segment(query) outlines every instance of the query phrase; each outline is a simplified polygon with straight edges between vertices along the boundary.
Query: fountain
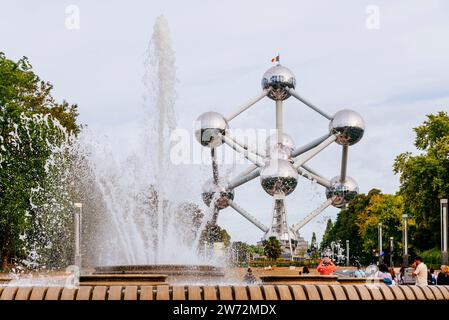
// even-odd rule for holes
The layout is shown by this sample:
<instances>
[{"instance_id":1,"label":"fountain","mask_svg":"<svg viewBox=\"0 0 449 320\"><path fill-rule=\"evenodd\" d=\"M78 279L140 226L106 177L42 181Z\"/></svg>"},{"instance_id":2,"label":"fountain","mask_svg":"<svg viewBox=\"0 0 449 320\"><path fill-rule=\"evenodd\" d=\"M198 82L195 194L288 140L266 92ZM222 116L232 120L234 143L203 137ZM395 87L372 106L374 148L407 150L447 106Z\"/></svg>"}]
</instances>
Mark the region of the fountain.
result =
<instances>
[{"instance_id":1,"label":"fountain","mask_svg":"<svg viewBox=\"0 0 449 320\"><path fill-rule=\"evenodd\" d=\"M99 237L94 252L94 271L80 276L80 284L102 283L109 281L116 283L128 283L139 282L164 284L166 280L173 282L217 281L224 276L222 261L198 253L199 239L203 228L208 219L208 211L204 216L196 204L178 201L189 179L181 187L177 181L186 174L172 164L169 158L171 134L176 127L176 116L174 108L176 99L176 72L174 52L171 47L169 27L163 16L157 18L147 52L143 82L145 87L144 104L144 123L138 147L136 151L123 161L117 160L105 141L97 142L99 138L87 129L81 138L78 151L87 162L88 174L82 185L94 185L97 189L88 193L97 193L102 202L102 211L106 213L102 219L94 222L99 228L103 236Z\"/></svg>"}]
</instances>

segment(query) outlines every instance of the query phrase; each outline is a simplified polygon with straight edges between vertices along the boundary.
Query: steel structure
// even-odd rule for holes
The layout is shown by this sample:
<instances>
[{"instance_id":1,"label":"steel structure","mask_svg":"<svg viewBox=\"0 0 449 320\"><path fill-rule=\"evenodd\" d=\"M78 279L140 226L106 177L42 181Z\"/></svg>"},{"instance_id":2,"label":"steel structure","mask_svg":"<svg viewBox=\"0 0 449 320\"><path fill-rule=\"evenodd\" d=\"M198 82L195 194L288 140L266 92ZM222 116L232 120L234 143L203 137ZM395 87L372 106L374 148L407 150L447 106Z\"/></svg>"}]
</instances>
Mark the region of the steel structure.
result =
<instances>
[{"instance_id":1,"label":"steel structure","mask_svg":"<svg viewBox=\"0 0 449 320\"><path fill-rule=\"evenodd\" d=\"M365 127L363 119L357 112L347 109L339 111L332 116L307 100L295 91L296 81L294 74L287 68L278 63L266 71L262 79L262 92L228 116L224 116L216 112L206 112L197 119L195 133L197 139L202 145L211 149L213 178L207 181L203 187L203 199L206 205L214 208L214 214L212 223L216 223L219 211L229 206L265 233L263 239L273 236L280 240L285 251L293 255L294 246L301 228L331 205L338 208L342 208L358 194L358 186L354 179L347 175L348 150L350 146L360 141L364 133ZM229 122L261 100L266 97L275 100L276 134L267 138L266 149L264 153L253 150L247 145L236 140L229 132ZM329 130L326 134L299 148L295 148L293 139L284 132L283 102L290 97L295 98L325 118L329 121ZM287 223L287 216L285 208L285 198L296 189L299 176L315 181L320 185L326 188L326 201L310 213L302 220L290 227ZM234 189L260 176L261 187L274 199L273 216L271 226L267 227L240 206L234 200ZM329 180L308 166L307 162L332 143L336 143L342 146L341 174ZM245 170L229 181L219 177L216 148L225 144L241 154L252 164Z\"/></svg>"}]
</instances>

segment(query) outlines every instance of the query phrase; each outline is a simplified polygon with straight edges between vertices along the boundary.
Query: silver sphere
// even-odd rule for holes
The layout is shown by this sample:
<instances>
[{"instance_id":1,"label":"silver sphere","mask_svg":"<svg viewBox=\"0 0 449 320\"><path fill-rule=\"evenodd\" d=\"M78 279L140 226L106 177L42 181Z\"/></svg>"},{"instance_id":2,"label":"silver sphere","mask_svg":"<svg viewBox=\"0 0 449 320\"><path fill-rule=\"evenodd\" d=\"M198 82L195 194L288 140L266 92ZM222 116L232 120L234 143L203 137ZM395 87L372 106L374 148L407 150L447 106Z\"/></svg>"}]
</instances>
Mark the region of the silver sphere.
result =
<instances>
[{"instance_id":1,"label":"silver sphere","mask_svg":"<svg viewBox=\"0 0 449 320\"><path fill-rule=\"evenodd\" d=\"M215 206L220 210L225 208L229 206L229 200L234 200L234 191L226 187L227 183L225 181L221 180L218 181L218 184L215 184L213 179L208 179L204 184L202 188L202 198L204 203L209 207L214 198L215 200Z\"/></svg>"},{"instance_id":2,"label":"silver sphere","mask_svg":"<svg viewBox=\"0 0 449 320\"><path fill-rule=\"evenodd\" d=\"M196 138L201 145L206 146L212 148L219 146L223 143L222 137L226 131L229 127L227 122L225 118L220 114L216 112L206 112L197 118L196 123L195 134Z\"/></svg>"},{"instance_id":3,"label":"silver sphere","mask_svg":"<svg viewBox=\"0 0 449 320\"><path fill-rule=\"evenodd\" d=\"M277 195L288 195L294 191L297 185L298 177L298 173L290 162L286 160L280 159L275 159L269 161L262 170L260 174L260 178L261 184L263 188L268 194L272 196Z\"/></svg>"},{"instance_id":4,"label":"silver sphere","mask_svg":"<svg viewBox=\"0 0 449 320\"><path fill-rule=\"evenodd\" d=\"M336 134L337 138L336 142L341 145L352 145L360 141L364 134L365 126L363 118L356 112L348 109L343 109L345 110L338 111L334 116L329 125L329 130L332 134Z\"/></svg>"},{"instance_id":5,"label":"silver sphere","mask_svg":"<svg viewBox=\"0 0 449 320\"><path fill-rule=\"evenodd\" d=\"M279 65L274 66L267 70L263 76L262 81L262 88L267 89L271 87L272 89L268 95L268 97L274 100L284 100L290 97L290 95L287 89L290 88L294 89L296 85L296 80L294 74L289 69L278 64Z\"/></svg>"},{"instance_id":6,"label":"silver sphere","mask_svg":"<svg viewBox=\"0 0 449 320\"><path fill-rule=\"evenodd\" d=\"M327 199L334 197L332 204L334 207L341 208L355 198L359 191L358 186L355 180L348 176L347 175L344 183L340 182L340 176L333 177L330 182L331 186L326 189L326 195Z\"/></svg>"},{"instance_id":7,"label":"silver sphere","mask_svg":"<svg viewBox=\"0 0 449 320\"><path fill-rule=\"evenodd\" d=\"M277 155L277 157L287 161L290 157L295 147L295 144L293 138L287 134L283 133L282 140L282 144L279 146L277 142L277 135L276 133L269 136L266 140L266 154L269 156L273 156Z\"/></svg>"}]
</instances>

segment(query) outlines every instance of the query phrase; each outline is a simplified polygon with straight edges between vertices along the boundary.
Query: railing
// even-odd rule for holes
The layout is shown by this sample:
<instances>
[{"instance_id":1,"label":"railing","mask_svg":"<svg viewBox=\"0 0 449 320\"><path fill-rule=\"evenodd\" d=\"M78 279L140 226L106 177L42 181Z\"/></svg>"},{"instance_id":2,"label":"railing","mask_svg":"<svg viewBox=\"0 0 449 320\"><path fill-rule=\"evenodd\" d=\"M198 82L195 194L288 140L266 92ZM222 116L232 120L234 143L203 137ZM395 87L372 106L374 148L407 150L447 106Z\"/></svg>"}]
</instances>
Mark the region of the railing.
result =
<instances>
[{"instance_id":1,"label":"railing","mask_svg":"<svg viewBox=\"0 0 449 320\"><path fill-rule=\"evenodd\" d=\"M220 285L212 286L170 286L166 285L156 286L84 286L76 288L58 287L12 287L8 286L0 287L0 300L449 300L449 286L393 286L368 284L352 285L303 284L305 285L269 285L235 286Z\"/></svg>"}]
</instances>

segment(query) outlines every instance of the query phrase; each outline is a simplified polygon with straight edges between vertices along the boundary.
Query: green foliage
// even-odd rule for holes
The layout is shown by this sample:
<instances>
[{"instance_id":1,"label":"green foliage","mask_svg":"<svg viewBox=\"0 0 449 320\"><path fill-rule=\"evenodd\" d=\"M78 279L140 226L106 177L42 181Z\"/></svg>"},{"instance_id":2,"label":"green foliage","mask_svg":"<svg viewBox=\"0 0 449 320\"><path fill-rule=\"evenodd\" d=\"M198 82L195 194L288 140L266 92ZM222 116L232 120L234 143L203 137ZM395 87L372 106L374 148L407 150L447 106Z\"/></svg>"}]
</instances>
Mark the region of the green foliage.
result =
<instances>
[{"instance_id":1,"label":"green foliage","mask_svg":"<svg viewBox=\"0 0 449 320\"><path fill-rule=\"evenodd\" d=\"M263 241L264 252L268 259L275 260L280 257L281 253L281 246L280 242L275 238L277 237L269 237L269 239Z\"/></svg>"},{"instance_id":2,"label":"green foliage","mask_svg":"<svg viewBox=\"0 0 449 320\"><path fill-rule=\"evenodd\" d=\"M254 256L256 254L260 256L263 256L264 254L264 248L262 246L256 245L250 245L249 248L250 253Z\"/></svg>"},{"instance_id":3,"label":"green foliage","mask_svg":"<svg viewBox=\"0 0 449 320\"><path fill-rule=\"evenodd\" d=\"M215 224L212 224L208 223L202 233L200 239L202 243L206 242L211 245L215 242L223 242L226 248L230 245L230 236L227 232L226 230Z\"/></svg>"},{"instance_id":4,"label":"green foliage","mask_svg":"<svg viewBox=\"0 0 449 320\"><path fill-rule=\"evenodd\" d=\"M378 224L380 221L383 225L383 234L384 244L388 245L389 236L394 238L394 248L396 252L396 256L399 256L402 248L402 224L403 202L402 197L388 194L383 194L377 189L372 189L367 195L363 194L357 195L347 208L340 212L334 225L330 221L323 237L325 243L320 246L323 250L330 242L339 240L344 244L346 240L350 240L350 248L351 256L355 257L365 263L369 263L373 258L373 254L378 246ZM383 251L387 251L385 247Z\"/></svg>"},{"instance_id":5,"label":"green foliage","mask_svg":"<svg viewBox=\"0 0 449 320\"><path fill-rule=\"evenodd\" d=\"M400 189L399 193L404 199L405 206L404 211L416 221L416 228L420 232L413 233L411 243L418 249L422 251L438 246L440 241L439 228L440 221L439 208L439 200L440 198L449 196L449 115L445 112L440 112L435 115L428 115L426 121L420 126L414 129L416 134L415 145L421 153L417 155L413 155L409 152L403 153L397 156L394 165L394 172L400 174Z\"/></svg>"},{"instance_id":6,"label":"green foliage","mask_svg":"<svg viewBox=\"0 0 449 320\"><path fill-rule=\"evenodd\" d=\"M430 268L430 267L436 269L440 269L441 265L441 252L440 248L432 248L432 249L421 251L416 252L416 255L418 255L423 258L424 263Z\"/></svg>"},{"instance_id":7,"label":"green foliage","mask_svg":"<svg viewBox=\"0 0 449 320\"><path fill-rule=\"evenodd\" d=\"M243 242L239 241L235 242L232 242L231 246L233 261L234 263L238 264L246 262L249 257L251 252L250 250L250 246L247 244Z\"/></svg>"},{"instance_id":8,"label":"green foliage","mask_svg":"<svg viewBox=\"0 0 449 320\"><path fill-rule=\"evenodd\" d=\"M77 114L75 105L70 106L65 102L61 104L56 103L51 94L52 85L40 80L32 71L27 58L23 58L16 62L6 59L3 53L0 53L0 249L3 270L13 257L25 258L30 244L36 245L40 243L54 254L60 253L55 241L50 240L51 234L44 232L43 228L50 219L46 214L51 208L63 213L64 201L67 205L67 197L61 202L57 201L67 196L67 190L61 190L64 186L64 177L58 175L57 166L66 161L63 145L67 145L70 133L77 133L79 129L75 121ZM70 234L61 224L59 237L62 244ZM59 184L54 184L55 178Z\"/></svg>"},{"instance_id":9,"label":"green foliage","mask_svg":"<svg viewBox=\"0 0 449 320\"><path fill-rule=\"evenodd\" d=\"M24 57L15 62L6 58L3 52L0 52L0 105L4 107L14 106L19 113L23 112L35 114L50 114L65 128L71 133L77 134L80 129L76 122L78 114L77 109L77 105L71 105L64 101L61 103L56 102L51 93L53 86L48 82L43 81L32 71L32 67L29 62L28 58Z\"/></svg>"},{"instance_id":10,"label":"green foliage","mask_svg":"<svg viewBox=\"0 0 449 320\"><path fill-rule=\"evenodd\" d=\"M328 219L325 231L323 235L323 238L320 246L322 251L326 247L330 246L330 244L334 239L335 241L335 237L333 229L333 223L331 219Z\"/></svg>"}]
</instances>

